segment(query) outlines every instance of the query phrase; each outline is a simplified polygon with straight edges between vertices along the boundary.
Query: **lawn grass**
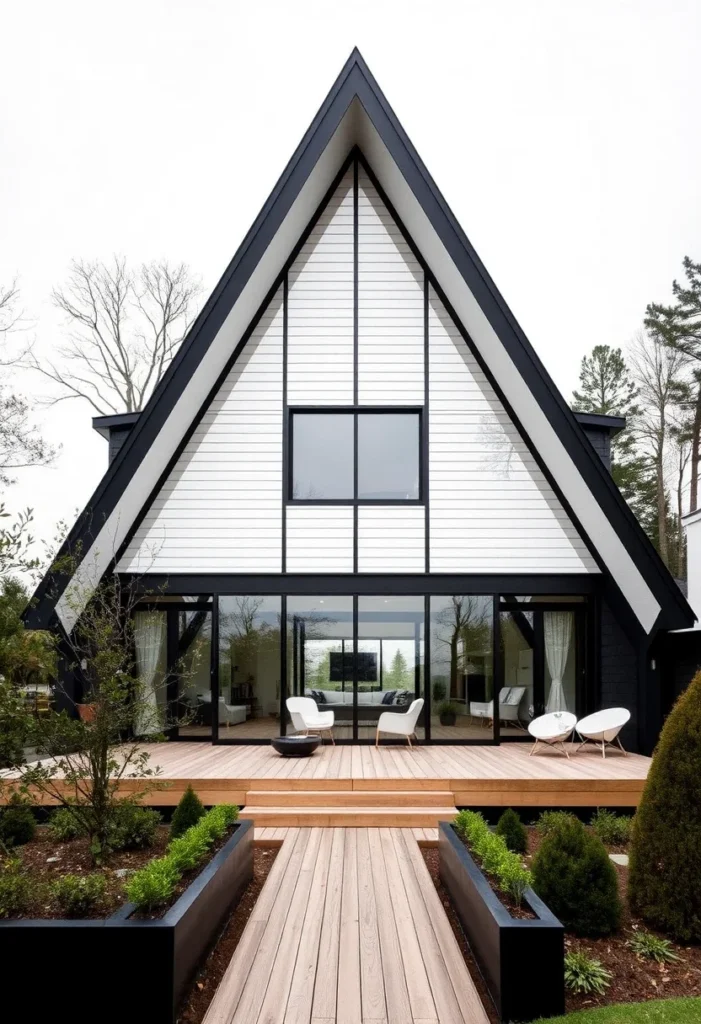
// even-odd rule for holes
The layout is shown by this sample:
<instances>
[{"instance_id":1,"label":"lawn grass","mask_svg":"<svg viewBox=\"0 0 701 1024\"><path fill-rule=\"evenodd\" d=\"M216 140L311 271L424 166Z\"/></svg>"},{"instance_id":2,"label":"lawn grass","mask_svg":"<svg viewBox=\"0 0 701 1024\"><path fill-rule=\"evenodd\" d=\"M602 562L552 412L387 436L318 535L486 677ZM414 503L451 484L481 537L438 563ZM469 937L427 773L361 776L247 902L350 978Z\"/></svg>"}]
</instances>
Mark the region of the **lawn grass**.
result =
<instances>
[{"instance_id":1,"label":"lawn grass","mask_svg":"<svg viewBox=\"0 0 701 1024\"><path fill-rule=\"evenodd\" d=\"M701 1020L701 998L682 998L667 1000L656 1000L639 1003L619 1004L592 1010L578 1011L562 1017L552 1018L541 1024L557 1024L562 1021L568 1024L698 1024Z\"/></svg>"}]
</instances>

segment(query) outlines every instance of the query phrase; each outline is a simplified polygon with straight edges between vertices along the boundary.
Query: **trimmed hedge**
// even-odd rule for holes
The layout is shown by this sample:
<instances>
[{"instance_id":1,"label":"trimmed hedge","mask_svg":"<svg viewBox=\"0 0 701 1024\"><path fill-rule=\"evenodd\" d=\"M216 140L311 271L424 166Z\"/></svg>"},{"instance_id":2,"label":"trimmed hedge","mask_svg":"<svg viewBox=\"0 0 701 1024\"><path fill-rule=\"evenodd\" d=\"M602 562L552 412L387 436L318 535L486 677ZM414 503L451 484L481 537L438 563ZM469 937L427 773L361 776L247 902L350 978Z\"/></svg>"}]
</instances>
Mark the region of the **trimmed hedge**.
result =
<instances>
[{"instance_id":1,"label":"trimmed hedge","mask_svg":"<svg viewBox=\"0 0 701 1024\"><path fill-rule=\"evenodd\" d=\"M169 902L180 879L185 872L192 870L204 859L209 849L217 840L221 839L238 818L238 808L230 805L218 805L209 811L181 836L171 841L165 856L152 861L132 876L125 887L128 900L136 905L138 911L148 911Z\"/></svg>"},{"instance_id":2,"label":"trimmed hedge","mask_svg":"<svg viewBox=\"0 0 701 1024\"><path fill-rule=\"evenodd\" d=\"M182 835L205 815L205 807L193 789L191 785L188 785L176 808L171 822L170 837L174 839Z\"/></svg>"},{"instance_id":3,"label":"trimmed hedge","mask_svg":"<svg viewBox=\"0 0 701 1024\"><path fill-rule=\"evenodd\" d=\"M576 819L563 819L544 839L532 862L533 887L536 892L567 929L578 935L596 936L609 934L620 926L621 906L616 871L601 840Z\"/></svg>"},{"instance_id":4,"label":"trimmed hedge","mask_svg":"<svg viewBox=\"0 0 701 1024\"><path fill-rule=\"evenodd\" d=\"M453 824L458 834L468 842L470 849L486 873L495 877L503 891L520 903L526 890L531 885L531 874L523 865L520 857L509 850L503 837L491 831L483 816L477 812L461 811L456 817Z\"/></svg>"},{"instance_id":5,"label":"trimmed hedge","mask_svg":"<svg viewBox=\"0 0 701 1024\"><path fill-rule=\"evenodd\" d=\"M662 730L632 830L628 892L632 909L651 925L684 942L701 942L701 671L677 701Z\"/></svg>"},{"instance_id":6,"label":"trimmed hedge","mask_svg":"<svg viewBox=\"0 0 701 1024\"><path fill-rule=\"evenodd\" d=\"M512 808L507 808L503 813L499 819L495 830L497 835L501 836L504 840L508 848L511 852L523 854L527 852L527 832L518 815Z\"/></svg>"}]
</instances>

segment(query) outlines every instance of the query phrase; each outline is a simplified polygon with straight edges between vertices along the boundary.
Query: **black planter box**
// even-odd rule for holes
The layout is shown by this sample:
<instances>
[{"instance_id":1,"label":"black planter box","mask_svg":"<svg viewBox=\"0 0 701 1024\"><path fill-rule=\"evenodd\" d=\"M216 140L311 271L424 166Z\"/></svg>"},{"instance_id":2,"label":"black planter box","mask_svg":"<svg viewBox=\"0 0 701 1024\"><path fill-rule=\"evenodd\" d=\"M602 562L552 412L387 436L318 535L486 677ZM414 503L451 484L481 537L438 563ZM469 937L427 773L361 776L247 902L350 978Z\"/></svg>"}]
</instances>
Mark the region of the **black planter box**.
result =
<instances>
[{"instance_id":1,"label":"black planter box","mask_svg":"<svg viewBox=\"0 0 701 1024\"><path fill-rule=\"evenodd\" d=\"M505 1022L527 1022L543 1017L556 1016L564 1013L564 928L532 889L527 889L524 900L536 916L533 920L513 918L498 898L487 879L448 822L441 822L439 834L440 878L449 892L469 943L501 1020Z\"/></svg>"},{"instance_id":2,"label":"black planter box","mask_svg":"<svg viewBox=\"0 0 701 1024\"><path fill-rule=\"evenodd\" d=\"M175 1024L177 1007L201 961L217 937L230 912L253 875L253 822L239 822L230 838L159 921L130 920L134 905L126 905L105 920L0 920L0 960L5 995L16 1007L17 1018L32 1023L52 1019L64 1019L76 1024Z\"/></svg>"}]
</instances>

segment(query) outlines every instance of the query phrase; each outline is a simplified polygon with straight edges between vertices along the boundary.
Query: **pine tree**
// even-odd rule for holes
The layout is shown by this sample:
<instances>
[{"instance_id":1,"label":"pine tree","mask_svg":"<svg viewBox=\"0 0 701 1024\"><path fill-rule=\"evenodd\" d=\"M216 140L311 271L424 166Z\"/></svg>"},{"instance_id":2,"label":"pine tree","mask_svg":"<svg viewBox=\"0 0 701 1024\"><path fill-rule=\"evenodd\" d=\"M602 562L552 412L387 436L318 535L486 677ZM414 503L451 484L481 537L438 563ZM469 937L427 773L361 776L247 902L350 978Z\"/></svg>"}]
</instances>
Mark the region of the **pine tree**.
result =
<instances>
[{"instance_id":1,"label":"pine tree","mask_svg":"<svg viewBox=\"0 0 701 1024\"><path fill-rule=\"evenodd\" d=\"M573 408L577 411L626 417L626 428L613 438L611 444L611 474L623 496L643 528L652 539L655 533L657 508L654 472L649 459L637 454L635 446L635 421L640 411L637 403L638 393L629 368L620 349L614 349L607 345L596 345L589 356L583 356L579 375L580 389L573 392Z\"/></svg>"},{"instance_id":2,"label":"pine tree","mask_svg":"<svg viewBox=\"0 0 701 1024\"><path fill-rule=\"evenodd\" d=\"M405 657L401 650L397 649L391 664L389 671L384 678L383 683L383 689L405 689L410 688L411 683L410 678L409 668Z\"/></svg>"},{"instance_id":3,"label":"pine tree","mask_svg":"<svg viewBox=\"0 0 701 1024\"><path fill-rule=\"evenodd\" d=\"M649 304L646 311L645 326L668 346L686 354L695 364L691 375L693 384L690 404L691 422L691 458L690 511L698 507L699 462L701 458L701 263L694 263L688 256L682 261L686 281L681 284L675 280L672 285L674 303L668 306L656 303Z\"/></svg>"}]
</instances>

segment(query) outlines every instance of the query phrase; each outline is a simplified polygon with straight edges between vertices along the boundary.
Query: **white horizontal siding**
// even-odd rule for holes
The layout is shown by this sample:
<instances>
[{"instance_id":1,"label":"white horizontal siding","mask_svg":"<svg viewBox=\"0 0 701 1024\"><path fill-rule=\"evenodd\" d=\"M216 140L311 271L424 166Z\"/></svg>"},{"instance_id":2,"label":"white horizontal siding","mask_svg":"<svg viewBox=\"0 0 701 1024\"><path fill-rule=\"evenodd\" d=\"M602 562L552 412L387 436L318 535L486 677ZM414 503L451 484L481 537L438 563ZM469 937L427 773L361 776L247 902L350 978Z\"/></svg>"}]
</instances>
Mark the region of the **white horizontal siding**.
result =
<instances>
[{"instance_id":1,"label":"white horizontal siding","mask_svg":"<svg viewBox=\"0 0 701 1024\"><path fill-rule=\"evenodd\" d=\"M282 290L279 291L254 331L221 388L212 401L133 538L120 563L119 571L168 573L189 572L281 572L282 518Z\"/></svg>"},{"instance_id":2,"label":"white horizontal siding","mask_svg":"<svg viewBox=\"0 0 701 1024\"><path fill-rule=\"evenodd\" d=\"M424 401L424 277L421 267L365 172L360 168L358 200L358 395L360 404L377 405L422 405Z\"/></svg>"},{"instance_id":3,"label":"white horizontal siding","mask_svg":"<svg viewBox=\"0 0 701 1024\"><path fill-rule=\"evenodd\" d=\"M354 353L353 349L354 277L353 174L351 168L345 176L302 247L288 275L288 323L287 398L289 405L311 404L320 405L353 404Z\"/></svg>"},{"instance_id":4,"label":"white horizontal siding","mask_svg":"<svg viewBox=\"0 0 701 1024\"><path fill-rule=\"evenodd\" d=\"M425 506L373 506L358 507L358 572L419 573L425 572Z\"/></svg>"},{"instance_id":5,"label":"white horizontal siding","mask_svg":"<svg viewBox=\"0 0 701 1024\"><path fill-rule=\"evenodd\" d=\"M432 289L429 306L429 411L430 561L431 572L581 573L598 571L595 563L484 374Z\"/></svg>"},{"instance_id":6,"label":"white horizontal siding","mask_svg":"<svg viewBox=\"0 0 701 1024\"><path fill-rule=\"evenodd\" d=\"M292 505L287 507L286 520L287 547L286 551L287 573L353 573L353 508L349 506L322 506Z\"/></svg>"}]
</instances>

